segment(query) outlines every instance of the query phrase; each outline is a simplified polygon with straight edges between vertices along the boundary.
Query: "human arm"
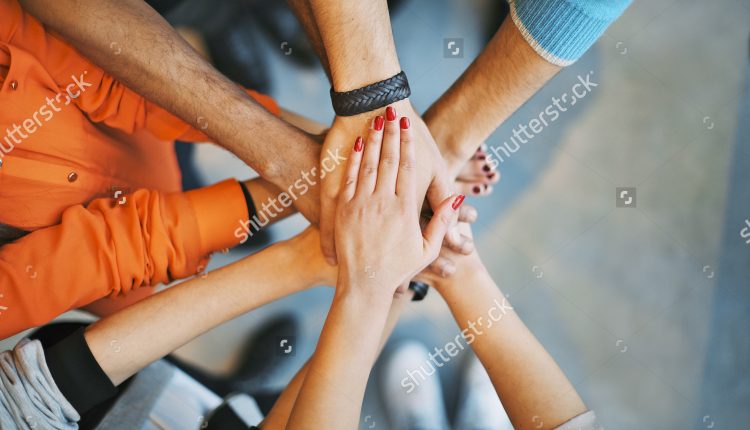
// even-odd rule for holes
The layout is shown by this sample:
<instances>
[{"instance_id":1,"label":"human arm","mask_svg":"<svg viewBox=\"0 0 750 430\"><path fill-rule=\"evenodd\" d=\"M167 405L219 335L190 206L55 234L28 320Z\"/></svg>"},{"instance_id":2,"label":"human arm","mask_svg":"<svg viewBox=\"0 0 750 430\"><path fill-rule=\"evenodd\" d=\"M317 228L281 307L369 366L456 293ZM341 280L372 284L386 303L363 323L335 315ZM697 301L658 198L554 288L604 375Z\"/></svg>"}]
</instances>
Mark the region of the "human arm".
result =
<instances>
[{"instance_id":1,"label":"human arm","mask_svg":"<svg viewBox=\"0 0 750 430\"><path fill-rule=\"evenodd\" d=\"M445 300L461 330L462 336L472 348L487 371L498 395L515 428L520 429L552 429L586 412L587 408L572 385L554 360L523 323L503 293L493 281L476 253L466 256L451 255L457 267L455 275L449 279L437 279L429 274L430 282ZM461 224L465 234L470 234L468 226Z\"/></svg>"},{"instance_id":2,"label":"human arm","mask_svg":"<svg viewBox=\"0 0 750 430\"><path fill-rule=\"evenodd\" d=\"M339 196L336 235L339 270L335 296L315 352L289 419L289 428L356 428L368 376L378 352L388 313L397 287L434 259L449 225L454 221L463 198L445 199L436 209L436 213L422 235L416 210L418 206L414 141L409 129L409 121L402 119L400 133L395 122L387 125L384 130L376 128L370 131L365 145L361 137L354 142L354 149L346 167L344 186Z\"/></svg>"},{"instance_id":3,"label":"human arm","mask_svg":"<svg viewBox=\"0 0 750 430\"><path fill-rule=\"evenodd\" d=\"M318 235L316 229L310 228L300 235L287 241L281 242L239 261L211 272L205 277L196 277L179 285L161 292L92 325L86 331L86 340L96 360L113 383L117 385L153 361L167 354L211 328L251 310L285 296L322 283L331 282L336 271L320 271L320 254L309 250L317 245ZM111 341L116 339L118 347L116 351L111 348Z\"/></svg>"},{"instance_id":4,"label":"human arm","mask_svg":"<svg viewBox=\"0 0 750 430\"><path fill-rule=\"evenodd\" d=\"M318 53L329 75L333 90L340 92L356 89L391 77L401 71L393 39L388 8L385 1L365 2L307 0L295 0L289 3L300 18ZM426 195L431 206L436 206L452 192L451 183L443 174L443 162L432 137L407 98L391 104L397 115L407 116L411 119L417 146L419 192L422 197ZM358 135L364 135L375 117L381 116L387 119L387 112L382 108L352 116L337 116L326 138L323 149L323 155L329 150L340 150L347 157L351 149L351 143ZM323 253L334 263L336 256L333 235L336 200L341 184L344 169L338 168L324 177L321 193L321 230Z\"/></svg>"},{"instance_id":5,"label":"human arm","mask_svg":"<svg viewBox=\"0 0 750 430\"><path fill-rule=\"evenodd\" d=\"M265 430L286 429L288 424L289 418L298 396L301 387L306 377L310 364L309 360L297 373L283 391L259 427ZM378 351L382 350L396 325L401 314L407 302L411 300L414 294L412 290L407 290L405 293L394 298L390 308L380 340Z\"/></svg>"},{"instance_id":6,"label":"human arm","mask_svg":"<svg viewBox=\"0 0 750 430\"><path fill-rule=\"evenodd\" d=\"M562 68L577 60L599 37L604 31L627 7L631 0L595 0L587 2L560 2L548 0L515 0L510 2L511 12L490 42L465 72L424 114L424 118L440 147L452 174L456 174L478 145L486 140L490 134ZM472 127L456 127L455 124L468 124ZM451 118L455 122L445 122Z\"/></svg>"},{"instance_id":7,"label":"human arm","mask_svg":"<svg viewBox=\"0 0 750 430\"><path fill-rule=\"evenodd\" d=\"M294 182L300 171L307 171L319 163L319 148L310 136L287 124L261 107L236 85L224 77L203 60L163 19L144 2L135 0L119 1L64 0L52 3L35 0L22 0L23 7L45 24L60 34L76 48L116 79L174 114L192 127L203 131L216 142L232 152L281 189ZM295 201L295 205L312 221L318 220L319 196L310 193Z\"/></svg>"},{"instance_id":8,"label":"human arm","mask_svg":"<svg viewBox=\"0 0 750 430\"><path fill-rule=\"evenodd\" d=\"M0 248L0 306L4 307L0 316L0 337L6 337L28 328L43 324L72 308L79 307L106 296L126 294L143 286L151 286L194 275L210 253L239 243L233 231L238 221L247 218L247 206L240 187L236 181L230 180L208 187L183 193L164 193L141 189L118 201L108 198L96 199L86 206L76 205L65 210L58 224L33 231L21 238Z\"/></svg>"}]
</instances>

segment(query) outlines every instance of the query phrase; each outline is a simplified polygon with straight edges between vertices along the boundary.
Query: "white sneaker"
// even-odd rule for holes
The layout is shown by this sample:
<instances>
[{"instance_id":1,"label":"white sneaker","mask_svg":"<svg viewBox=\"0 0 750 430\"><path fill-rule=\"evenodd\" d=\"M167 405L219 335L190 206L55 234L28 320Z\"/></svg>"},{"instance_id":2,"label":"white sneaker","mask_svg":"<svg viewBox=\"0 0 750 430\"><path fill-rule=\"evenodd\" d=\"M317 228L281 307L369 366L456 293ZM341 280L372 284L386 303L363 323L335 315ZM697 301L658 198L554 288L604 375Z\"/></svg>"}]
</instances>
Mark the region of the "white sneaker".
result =
<instances>
[{"instance_id":1,"label":"white sneaker","mask_svg":"<svg viewBox=\"0 0 750 430\"><path fill-rule=\"evenodd\" d=\"M380 371L379 386L383 404L390 423L393 430L442 430L449 429L439 376L437 369L429 360L429 354L427 350L422 344L415 341L407 341L394 348L385 361Z\"/></svg>"},{"instance_id":2,"label":"white sneaker","mask_svg":"<svg viewBox=\"0 0 750 430\"><path fill-rule=\"evenodd\" d=\"M474 354L471 354L464 368L460 387L455 429L460 430L513 430L512 424L499 399L488 375L481 363Z\"/></svg>"}]
</instances>

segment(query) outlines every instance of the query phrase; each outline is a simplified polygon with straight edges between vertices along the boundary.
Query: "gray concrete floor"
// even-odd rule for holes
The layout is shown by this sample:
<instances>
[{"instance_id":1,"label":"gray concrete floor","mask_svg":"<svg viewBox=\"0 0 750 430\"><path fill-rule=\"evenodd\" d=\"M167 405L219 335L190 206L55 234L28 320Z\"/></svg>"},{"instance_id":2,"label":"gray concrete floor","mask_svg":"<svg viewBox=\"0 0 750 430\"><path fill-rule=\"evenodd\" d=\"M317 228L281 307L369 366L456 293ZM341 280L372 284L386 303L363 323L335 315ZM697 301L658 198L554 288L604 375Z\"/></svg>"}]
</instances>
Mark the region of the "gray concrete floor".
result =
<instances>
[{"instance_id":1,"label":"gray concrete floor","mask_svg":"<svg viewBox=\"0 0 750 430\"><path fill-rule=\"evenodd\" d=\"M750 215L750 74L749 70L750 0L638 0L581 61L563 71L492 136L488 143L497 146L509 138L513 127L534 117L590 70L599 87L501 165L503 178L492 197L470 201L481 210L475 238L484 261L525 321L557 360L608 429L747 428L750 417L750 335L750 247L739 234ZM422 110L437 98L480 51L482 43L477 24L489 0L410 0L393 21L401 63L412 81L415 105ZM320 288L279 301L218 328L180 349L179 354L220 373L235 366L240 345L259 324L277 313L294 313L304 324L292 365L298 365L312 352L332 295L331 289ZM327 123L332 119L323 71L296 71L276 46L267 45L275 82L273 94L283 106ZM437 294L430 294L425 302L409 306L393 338L417 337L429 347L438 346L459 332ZM238 160L206 144L198 152L207 178L215 182L230 174L241 178L251 173ZM374 383L369 387L362 415L362 428L388 428ZM464 37L466 53L464 59L443 59L442 42L449 37ZM615 208L616 187L637 187L637 208ZM292 236L305 225L298 216L272 228L276 239ZM440 376L447 388L455 386L457 360ZM214 257L214 268L242 256L239 252ZM456 402L454 390L446 388L448 409Z\"/></svg>"}]
</instances>

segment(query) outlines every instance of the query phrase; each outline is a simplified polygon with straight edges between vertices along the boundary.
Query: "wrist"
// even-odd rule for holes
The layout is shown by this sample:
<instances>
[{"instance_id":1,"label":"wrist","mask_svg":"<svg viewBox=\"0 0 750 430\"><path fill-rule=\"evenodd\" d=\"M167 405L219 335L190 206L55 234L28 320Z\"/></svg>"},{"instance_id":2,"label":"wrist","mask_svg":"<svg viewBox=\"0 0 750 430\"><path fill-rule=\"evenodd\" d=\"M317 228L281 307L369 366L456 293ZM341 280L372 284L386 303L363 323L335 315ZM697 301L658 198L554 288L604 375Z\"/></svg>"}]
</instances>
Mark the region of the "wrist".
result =
<instances>
[{"instance_id":1,"label":"wrist","mask_svg":"<svg viewBox=\"0 0 750 430\"><path fill-rule=\"evenodd\" d=\"M433 283L434 288L438 291L440 295L447 299L455 294L465 294L481 285L487 284L487 281L493 282L491 277L482 263L477 258L476 261L464 261L457 263L456 270L453 275L448 278L438 278ZM470 257L461 257L464 258L472 258Z\"/></svg>"},{"instance_id":2,"label":"wrist","mask_svg":"<svg viewBox=\"0 0 750 430\"><path fill-rule=\"evenodd\" d=\"M433 137L448 168L449 173L455 178L465 164L471 157L476 149L483 140L475 138L470 135L471 127L460 126L456 127L455 124L469 124L470 119L460 112L453 112L439 100L424 113L423 119ZM476 140L476 145L469 143Z\"/></svg>"},{"instance_id":3,"label":"wrist","mask_svg":"<svg viewBox=\"0 0 750 430\"><path fill-rule=\"evenodd\" d=\"M387 313L390 307L396 287L391 288L383 288L372 279L353 279L346 275L340 274L336 286L334 301L344 301L353 305L368 309L368 312L382 310Z\"/></svg>"}]
</instances>

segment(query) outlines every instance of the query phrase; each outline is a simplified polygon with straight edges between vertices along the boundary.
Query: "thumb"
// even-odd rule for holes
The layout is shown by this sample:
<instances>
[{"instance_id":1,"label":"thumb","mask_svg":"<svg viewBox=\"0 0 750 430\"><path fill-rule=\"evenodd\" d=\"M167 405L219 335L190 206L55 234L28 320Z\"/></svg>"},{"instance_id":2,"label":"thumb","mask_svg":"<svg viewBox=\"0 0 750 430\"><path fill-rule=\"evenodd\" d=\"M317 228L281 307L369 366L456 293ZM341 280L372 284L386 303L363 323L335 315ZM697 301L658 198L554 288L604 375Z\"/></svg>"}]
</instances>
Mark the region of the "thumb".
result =
<instances>
[{"instance_id":1,"label":"thumb","mask_svg":"<svg viewBox=\"0 0 750 430\"><path fill-rule=\"evenodd\" d=\"M435 210L431 220L427 225L423 232L423 236L425 241L425 250L432 261L438 255L444 238L450 226L456 222L458 217L459 209L466 197L463 195L449 197L443 200Z\"/></svg>"}]
</instances>

